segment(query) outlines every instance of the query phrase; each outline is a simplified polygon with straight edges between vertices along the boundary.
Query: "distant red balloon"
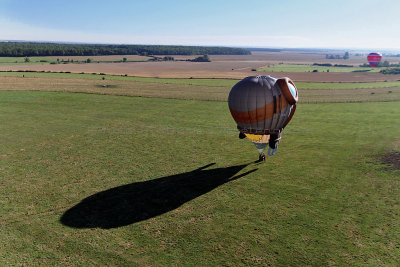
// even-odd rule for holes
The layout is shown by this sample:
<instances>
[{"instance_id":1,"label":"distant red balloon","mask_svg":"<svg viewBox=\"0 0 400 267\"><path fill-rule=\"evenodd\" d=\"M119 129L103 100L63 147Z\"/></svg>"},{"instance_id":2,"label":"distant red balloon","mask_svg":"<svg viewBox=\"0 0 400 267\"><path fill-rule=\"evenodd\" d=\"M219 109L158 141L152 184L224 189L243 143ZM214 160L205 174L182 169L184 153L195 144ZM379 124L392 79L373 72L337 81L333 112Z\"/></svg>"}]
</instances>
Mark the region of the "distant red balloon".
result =
<instances>
[{"instance_id":1,"label":"distant red balloon","mask_svg":"<svg viewBox=\"0 0 400 267\"><path fill-rule=\"evenodd\" d=\"M367 57L367 59L371 66L373 67L377 66L379 62L380 62L382 58L382 54L377 52L374 52L370 53Z\"/></svg>"}]
</instances>

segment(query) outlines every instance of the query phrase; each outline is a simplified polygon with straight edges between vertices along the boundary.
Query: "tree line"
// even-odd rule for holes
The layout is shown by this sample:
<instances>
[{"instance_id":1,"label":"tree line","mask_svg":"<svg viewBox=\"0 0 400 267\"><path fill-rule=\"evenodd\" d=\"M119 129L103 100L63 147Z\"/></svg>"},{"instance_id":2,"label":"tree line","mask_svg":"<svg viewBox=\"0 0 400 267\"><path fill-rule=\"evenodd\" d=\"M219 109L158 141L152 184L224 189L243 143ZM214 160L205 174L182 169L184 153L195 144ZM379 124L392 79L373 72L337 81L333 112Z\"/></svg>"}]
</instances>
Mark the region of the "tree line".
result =
<instances>
[{"instance_id":1,"label":"tree line","mask_svg":"<svg viewBox=\"0 0 400 267\"><path fill-rule=\"evenodd\" d=\"M212 55L248 55L252 53L248 50L243 48L221 47L184 46L156 45L117 45L95 44L76 44L54 43L19 42L0 42L0 56L15 57L49 56L89 56L112 55L140 55L144 56L159 55L203 55L207 54Z\"/></svg>"},{"instance_id":2,"label":"tree line","mask_svg":"<svg viewBox=\"0 0 400 267\"><path fill-rule=\"evenodd\" d=\"M388 61L384 60L386 61L381 62L383 61L377 63L375 67L400 67L400 62L396 64L397 63L392 63L392 64ZM360 67L370 67L372 66L368 63L363 63L365 64L360 65Z\"/></svg>"},{"instance_id":3,"label":"tree line","mask_svg":"<svg viewBox=\"0 0 400 267\"><path fill-rule=\"evenodd\" d=\"M318 66L333 67L353 67L353 65L339 64L323 63L313 63L313 66Z\"/></svg>"},{"instance_id":4,"label":"tree line","mask_svg":"<svg viewBox=\"0 0 400 267\"><path fill-rule=\"evenodd\" d=\"M340 55L326 54L326 59L349 59L349 52L344 52L346 53L342 56Z\"/></svg>"},{"instance_id":5,"label":"tree line","mask_svg":"<svg viewBox=\"0 0 400 267\"><path fill-rule=\"evenodd\" d=\"M385 69L380 71L380 73L387 74L400 74L400 68L392 68L390 69Z\"/></svg>"}]
</instances>

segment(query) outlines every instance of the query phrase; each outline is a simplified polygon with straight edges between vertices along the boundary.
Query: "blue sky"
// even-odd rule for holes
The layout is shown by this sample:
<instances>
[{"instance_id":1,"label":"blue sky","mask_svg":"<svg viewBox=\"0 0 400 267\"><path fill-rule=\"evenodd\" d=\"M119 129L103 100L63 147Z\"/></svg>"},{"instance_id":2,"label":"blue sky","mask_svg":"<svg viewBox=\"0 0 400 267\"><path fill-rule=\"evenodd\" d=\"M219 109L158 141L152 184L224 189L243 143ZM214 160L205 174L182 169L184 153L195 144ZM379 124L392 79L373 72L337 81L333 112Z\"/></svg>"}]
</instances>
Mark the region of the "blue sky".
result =
<instances>
[{"instance_id":1,"label":"blue sky","mask_svg":"<svg viewBox=\"0 0 400 267\"><path fill-rule=\"evenodd\" d=\"M400 0L245 0L201 0L196 1L180 0L145 0L141 1L125 0L0 0L0 40L66 41L71 42L144 44L211 45L257 47L274 47L347 48L400 49Z\"/></svg>"}]
</instances>

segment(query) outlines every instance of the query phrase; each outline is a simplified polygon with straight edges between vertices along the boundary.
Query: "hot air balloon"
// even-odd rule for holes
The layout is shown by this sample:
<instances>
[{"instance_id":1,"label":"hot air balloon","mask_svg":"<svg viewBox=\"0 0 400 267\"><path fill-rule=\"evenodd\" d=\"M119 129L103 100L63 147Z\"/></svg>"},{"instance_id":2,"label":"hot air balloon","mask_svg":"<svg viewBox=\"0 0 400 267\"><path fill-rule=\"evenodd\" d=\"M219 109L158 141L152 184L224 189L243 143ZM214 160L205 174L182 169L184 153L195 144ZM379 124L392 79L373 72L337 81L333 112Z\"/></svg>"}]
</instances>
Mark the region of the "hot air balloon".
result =
<instances>
[{"instance_id":1,"label":"hot air balloon","mask_svg":"<svg viewBox=\"0 0 400 267\"><path fill-rule=\"evenodd\" d=\"M381 60L382 56L382 54L377 52L373 52L369 54L368 53L367 59L370 65L370 66L374 67L378 65Z\"/></svg>"},{"instance_id":2,"label":"hot air balloon","mask_svg":"<svg viewBox=\"0 0 400 267\"><path fill-rule=\"evenodd\" d=\"M232 87L228 99L228 103L231 114L237 125L237 129L240 131L239 138L247 138L254 143L259 153L259 161L265 160L264 150L269 146L267 155L271 156L276 153L283 129L290 121L295 111L298 100L298 92L296 87L292 81L286 77L278 79L270 76L250 76L242 80Z\"/></svg>"}]
</instances>

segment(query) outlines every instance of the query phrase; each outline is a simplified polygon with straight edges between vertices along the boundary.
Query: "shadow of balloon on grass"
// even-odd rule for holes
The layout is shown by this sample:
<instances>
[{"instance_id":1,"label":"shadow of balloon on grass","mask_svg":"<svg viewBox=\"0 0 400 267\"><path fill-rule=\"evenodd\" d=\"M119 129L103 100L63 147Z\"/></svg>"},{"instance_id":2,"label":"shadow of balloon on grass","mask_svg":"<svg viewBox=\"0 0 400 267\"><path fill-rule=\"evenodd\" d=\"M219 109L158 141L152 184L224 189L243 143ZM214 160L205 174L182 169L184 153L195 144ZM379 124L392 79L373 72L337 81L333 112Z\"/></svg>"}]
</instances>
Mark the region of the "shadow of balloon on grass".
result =
<instances>
[{"instance_id":1,"label":"shadow of balloon on grass","mask_svg":"<svg viewBox=\"0 0 400 267\"><path fill-rule=\"evenodd\" d=\"M192 171L180 174L168 176L142 182L137 182L112 188L105 191L99 192L84 199L79 203L68 210L61 216L60 221L63 225L75 228L101 228L106 229L115 228L128 225L152 218L173 210L179 207L183 204L204 194L226 183L237 179L247 175L258 169L254 169L239 175L238 173L249 164L240 165L222 168L204 170L216 163L212 163L204 166Z\"/></svg>"}]
</instances>

